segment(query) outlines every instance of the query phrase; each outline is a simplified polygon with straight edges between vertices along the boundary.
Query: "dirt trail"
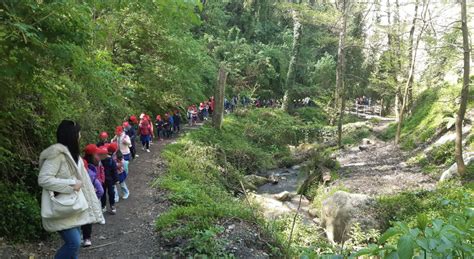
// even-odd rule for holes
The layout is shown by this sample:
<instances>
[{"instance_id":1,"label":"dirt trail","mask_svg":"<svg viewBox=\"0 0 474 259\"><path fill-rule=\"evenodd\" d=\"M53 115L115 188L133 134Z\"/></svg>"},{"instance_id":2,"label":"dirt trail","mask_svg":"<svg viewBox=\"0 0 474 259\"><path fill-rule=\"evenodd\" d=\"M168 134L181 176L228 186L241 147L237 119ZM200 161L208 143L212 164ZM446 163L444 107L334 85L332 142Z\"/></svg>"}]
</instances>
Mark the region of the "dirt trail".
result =
<instances>
[{"instance_id":1,"label":"dirt trail","mask_svg":"<svg viewBox=\"0 0 474 259\"><path fill-rule=\"evenodd\" d=\"M102 225L95 224L93 228L92 239L93 246L88 248L81 248L79 258L144 258L157 257L167 254L164 247L160 246L158 233L154 230L154 220L170 206L164 191L151 185L155 179L165 172L164 163L160 155L165 145L175 141L173 138L158 142L154 141L150 148L150 153L141 150L141 144L138 152L138 156L129 166L130 173L127 182L130 192L130 197L126 200L121 200L116 204L117 212L116 216L105 212L106 224ZM8 257L23 258L31 256L38 258L52 257L63 242L57 235L53 233L53 238L45 242L16 245L10 245L0 244L0 257Z\"/></svg>"},{"instance_id":2,"label":"dirt trail","mask_svg":"<svg viewBox=\"0 0 474 259\"><path fill-rule=\"evenodd\" d=\"M358 146L340 151L337 155L337 159L340 163L341 167L339 171L340 179L336 180L334 184L342 184L352 192L373 195L392 194L401 192L407 190L423 189L428 190L434 189L436 183L436 179L423 173L419 167L407 165L406 161L412 154L401 150L391 142L384 142L372 136L372 143L367 146L367 150L361 151ZM388 122L382 122L380 126L374 128L374 132L379 132L388 125Z\"/></svg>"},{"instance_id":3,"label":"dirt trail","mask_svg":"<svg viewBox=\"0 0 474 259\"><path fill-rule=\"evenodd\" d=\"M93 230L93 247L81 249L80 257L85 258L109 258L150 257L159 255L163 253L158 241L158 237L154 227L154 222L157 216L163 212L169 207L169 203L165 199L165 195L162 190L150 186L159 175L164 173L165 169L160 154L164 146L174 140L173 139L158 142L154 141L150 148L151 152L149 153L142 151L139 147L138 156L129 166L129 175L127 181L128 186L130 190L130 197L126 200L122 200L116 205L117 209L117 215L112 215L105 213L106 225L94 225Z\"/></svg>"}]
</instances>

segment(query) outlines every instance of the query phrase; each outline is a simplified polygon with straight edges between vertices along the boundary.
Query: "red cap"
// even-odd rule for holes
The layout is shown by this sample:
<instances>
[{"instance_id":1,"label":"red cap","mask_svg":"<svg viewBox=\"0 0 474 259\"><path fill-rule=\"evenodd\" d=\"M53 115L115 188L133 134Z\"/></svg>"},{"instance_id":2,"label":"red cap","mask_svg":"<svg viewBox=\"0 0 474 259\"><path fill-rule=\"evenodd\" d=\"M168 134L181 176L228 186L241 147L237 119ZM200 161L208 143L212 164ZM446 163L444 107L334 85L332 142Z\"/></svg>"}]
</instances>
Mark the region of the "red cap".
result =
<instances>
[{"instance_id":1,"label":"red cap","mask_svg":"<svg viewBox=\"0 0 474 259\"><path fill-rule=\"evenodd\" d=\"M86 155L92 155L96 154L98 149L96 145L94 144L89 144L85 146L84 151Z\"/></svg>"},{"instance_id":2,"label":"red cap","mask_svg":"<svg viewBox=\"0 0 474 259\"><path fill-rule=\"evenodd\" d=\"M84 149L85 154L87 155L102 154L106 154L108 153L106 147L98 147L94 144L88 144Z\"/></svg>"},{"instance_id":3,"label":"red cap","mask_svg":"<svg viewBox=\"0 0 474 259\"><path fill-rule=\"evenodd\" d=\"M99 135L99 138L104 140L108 138L108 133L104 131L105 132L101 132Z\"/></svg>"},{"instance_id":4,"label":"red cap","mask_svg":"<svg viewBox=\"0 0 474 259\"><path fill-rule=\"evenodd\" d=\"M115 131L116 135L118 135L122 134L123 130L123 127L121 126L117 126Z\"/></svg>"},{"instance_id":5,"label":"red cap","mask_svg":"<svg viewBox=\"0 0 474 259\"><path fill-rule=\"evenodd\" d=\"M98 147L97 152L97 154L108 154L108 144L107 146L103 145L105 146Z\"/></svg>"},{"instance_id":6,"label":"red cap","mask_svg":"<svg viewBox=\"0 0 474 259\"><path fill-rule=\"evenodd\" d=\"M114 143L110 143L107 147L108 154L109 153L115 153L117 151L118 147L116 142L112 142Z\"/></svg>"},{"instance_id":7,"label":"red cap","mask_svg":"<svg viewBox=\"0 0 474 259\"><path fill-rule=\"evenodd\" d=\"M123 128L126 128L130 126L129 122L123 122L123 125L122 123Z\"/></svg>"},{"instance_id":8,"label":"red cap","mask_svg":"<svg viewBox=\"0 0 474 259\"><path fill-rule=\"evenodd\" d=\"M138 122L137 121L137 117L135 115L131 115L130 117L130 121L132 121L134 123Z\"/></svg>"}]
</instances>

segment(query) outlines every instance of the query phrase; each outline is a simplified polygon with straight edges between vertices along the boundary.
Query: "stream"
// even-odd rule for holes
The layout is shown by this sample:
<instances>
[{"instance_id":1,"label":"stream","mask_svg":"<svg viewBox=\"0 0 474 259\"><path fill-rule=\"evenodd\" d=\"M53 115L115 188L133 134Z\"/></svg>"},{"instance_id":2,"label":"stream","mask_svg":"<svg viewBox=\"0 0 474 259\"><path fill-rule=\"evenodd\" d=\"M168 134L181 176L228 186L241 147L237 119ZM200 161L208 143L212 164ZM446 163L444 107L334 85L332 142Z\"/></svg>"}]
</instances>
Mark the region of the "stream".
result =
<instances>
[{"instance_id":1,"label":"stream","mask_svg":"<svg viewBox=\"0 0 474 259\"><path fill-rule=\"evenodd\" d=\"M298 209L298 205L300 200L300 195L297 195L297 189L303 182L305 180L306 174L300 170L301 166L299 165L290 168L280 168L268 171L259 175L271 179L278 179L278 183L268 183L258 187L257 192L252 194L254 201L258 203L262 208L264 216L268 219L272 220L282 216L294 215ZM311 209L311 203L304 195L301 199L301 206L299 212L304 224L313 224L317 222L313 219L316 217L314 209Z\"/></svg>"}]
</instances>

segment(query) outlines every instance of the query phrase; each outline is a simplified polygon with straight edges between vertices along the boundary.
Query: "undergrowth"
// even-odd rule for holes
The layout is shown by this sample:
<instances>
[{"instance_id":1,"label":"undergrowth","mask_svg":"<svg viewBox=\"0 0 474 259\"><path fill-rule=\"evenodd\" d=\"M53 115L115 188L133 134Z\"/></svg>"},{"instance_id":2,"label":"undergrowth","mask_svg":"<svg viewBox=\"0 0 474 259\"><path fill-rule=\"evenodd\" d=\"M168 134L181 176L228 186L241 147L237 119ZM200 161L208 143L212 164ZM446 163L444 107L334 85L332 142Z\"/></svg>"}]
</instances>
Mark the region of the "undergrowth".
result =
<instances>
[{"instance_id":1,"label":"undergrowth","mask_svg":"<svg viewBox=\"0 0 474 259\"><path fill-rule=\"evenodd\" d=\"M474 205L472 202L474 197L474 184L462 185L450 182L439 184L437 189L433 191L419 191L403 192L398 194L387 196L378 197L378 208L379 212L383 218L387 219L387 222L400 221L404 221L410 226L415 226L418 215L423 214L427 216L429 220L438 219L447 220L452 213L462 212L465 209Z\"/></svg>"},{"instance_id":2,"label":"undergrowth","mask_svg":"<svg viewBox=\"0 0 474 259\"><path fill-rule=\"evenodd\" d=\"M403 121L401 136L401 147L406 150L414 149L417 146L430 140L440 128L452 123L455 117L455 113L458 107L455 101L459 94L460 90L460 86L443 85L442 87L428 89L421 93L415 102L411 110L413 112ZM395 138L397 123L392 123L386 130L377 137L387 141ZM470 102L468 106L472 107L474 103Z\"/></svg>"},{"instance_id":3,"label":"undergrowth","mask_svg":"<svg viewBox=\"0 0 474 259\"><path fill-rule=\"evenodd\" d=\"M232 195L241 191L240 182L245 174L280 166L284 160L285 165L291 165L292 156L288 145L297 145L310 138L316 137L317 133L308 133L311 129L298 118L289 115L279 110L261 109L250 110L242 110L226 117L221 130L216 130L210 125L205 125L188 133L175 144L168 145L163 152L163 156L167 162L168 170L167 174L155 182L161 187L170 191L168 197L173 204L170 210L160 215L156 221L156 226L165 239L172 240L185 238L187 244L182 252L187 255L191 255L205 253L212 256L223 256L223 252L218 247L214 249L206 239L215 230L220 219L236 218L265 225L263 219L254 217L252 210L241 200ZM276 238L272 247L268 247L270 253L277 257L283 250ZM264 228L257 231L269 234Z\"/></svg>"},{"instance_id":4,"label":"undergrowth","mask_svg":"<svg viewBox=\"0 0 474 259\"><path fill-rule=\"evenodd\" d=\"M441 145L435 146L427 152L421 152L417 155L408 160L408 164L415 164L419 165L422 169L424 173L432 174L438 176L441 172L443 170L455 163L454 152L455 147L454 142L448 142Z\"/></svg>"}]
</instances>

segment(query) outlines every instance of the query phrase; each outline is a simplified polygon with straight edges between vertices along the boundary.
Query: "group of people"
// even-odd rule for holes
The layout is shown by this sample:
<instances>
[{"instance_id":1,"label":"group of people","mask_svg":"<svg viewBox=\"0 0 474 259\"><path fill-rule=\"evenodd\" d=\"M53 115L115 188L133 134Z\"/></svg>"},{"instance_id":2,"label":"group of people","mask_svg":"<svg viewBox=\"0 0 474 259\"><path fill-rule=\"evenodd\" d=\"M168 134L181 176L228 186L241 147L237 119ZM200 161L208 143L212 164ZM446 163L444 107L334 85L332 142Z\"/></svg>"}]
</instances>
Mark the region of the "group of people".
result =
<instances>
[{"instance_id":1,"label":"group of people","mask_svg":"<svg viewBox=\"0 0 474 259\"><path fill-rule=\"evenodd\" d=\"M130 193L126 183L129 173L129 162L138 157L136 145L140 142L144 151L150 152L150 145L154 137L158 140L171 137L172 133L180 131L181 116L178 110L173 113L167 113L162 117L158 114L154 124L149 115L142 113L138 119L135 115L130 116L120 125L116 127L112 138L105 130L99 134L97 143L87 144L82 150L83 155L81 158L80 137L80 127L75 121L63 120L57 128L57 143L52 145L43 151L40 156L40 172L38 178L38 183L43 189L41 207L41 212L43 227L50 232L58 232L65 243L57 252L55 258L77 258L82 236L82 245L86 247L91 246L92 227L94 223L105 224L104 214L107 212L112 215L117 213L116 204L121 199L129 199Z\"/></svg>"},{"instance_id":2,"label":"group of people","mask_svg":"<svg viewBox=\"0 0 474 259\"><path fill-rule=\"evenodd\" d=\"M361 97L357 97L355 101L356 104L359 105L371 106L372 102L371 98L365 97L367 96L363 96Z\"/></svg>"},{"instance_id":3,"label":"group of people","mask_svg":"<svg viewBox=\"0 0 474 259\"><path fill-rule=\"evenodd\" d=\"M202 102L198 106L194 104L189 106L187 110L187 117L189 125L190 126L195 126L198 121L207 121L212 115L214 111L215 107L215 100L214 96L213 96L209 98L209 99Z\"/></svg>"},{"instance_id":4,"label":"group of people","mask_svg":"<svg viewBox=\"0 0 474 259\"><path fill-rule=\"evenodd\" d=\"M150 152L150 146L154 139L159 141L180 132L182 118L179 110L155 116L154 123L149 115L142 113L138 118L133 115L126 118L122 124L116 127L112 138L105 130L99 134L97 143L89 143L82 149L83 157L80 149L81 128L75 121L63 120L57 128L57 143L52 145L43 151L40 156L40 170L38 178L38 183L43 189L41 205L41 212L43 227L50 232L58 232L65 243L57 252L55 258L77 258L80 246L88 247L92 245L92 227L94 223L105 224L104 213L117 214L116 203L122 199L127 200L131 194L127 184L127 179L129 175L129 163L140 156L137 153L137 145L141 144L143 151ZM214 112L215 98L211 97L198 105L189 105L187 117L191 125L195 125L198 120L205 121Z\"/></svg>"}]
</instances>

